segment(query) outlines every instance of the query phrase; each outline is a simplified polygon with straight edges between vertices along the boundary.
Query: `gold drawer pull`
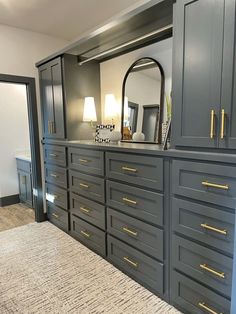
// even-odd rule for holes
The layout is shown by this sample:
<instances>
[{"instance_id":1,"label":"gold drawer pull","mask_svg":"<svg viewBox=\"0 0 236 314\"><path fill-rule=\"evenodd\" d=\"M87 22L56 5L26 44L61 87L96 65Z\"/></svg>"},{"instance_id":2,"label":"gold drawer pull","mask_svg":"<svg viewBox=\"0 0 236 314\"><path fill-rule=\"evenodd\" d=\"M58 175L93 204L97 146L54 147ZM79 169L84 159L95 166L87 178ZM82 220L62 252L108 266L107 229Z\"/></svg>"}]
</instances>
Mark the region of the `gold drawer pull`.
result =
<instances>
[{"instance_id":1,"label":"gold drawer pull","mask_svg":"<svg viewBox=\"0 0 236 314\"><path fill-rule=\"evenodd\" d=\"M80 207L80 210L86 213L89 213L90 211L91 210L84 207Z\"/></svg>"},{"instance_id":2,"label":"gold drawer pull","mask_svg":"<svg viewBox=\"0 0 236 314\"><path fill-rule=\"evenodd\" d=\"M124 197L121 199L125 202L135 205L137 204L137 201L132 200L125 197Z\"/></svg>"},{"instance_id":3,"label":"gold drawer pull","mask_svg":"<svg viewBox=\"0 0 236 314\"><path fill-rule=\"evenodd\" d=\"M204 181L203 180L202 185L208 187L212 187L225 190L229 190L229 185L223 185L207 182L209 181Z\"/></svg>"},{"instance_id":4,"label":"gold drawer pull","mask_svg":"<svg viewBox=\"0 0 236 314\"><path fill-rule=\"evenodd\" d=\"M79 232L84 236L88 238L90 238L91 234L88 233L82 230Z\"/></svg>"},{"instance_id":5,"label":"gold drawer pull","mask_svg":"<svg viewBox=\"0 0 236 314\"><path fill-rule=\"evenodd\" d=\"M133 261L127 257L124 256L123 259L124 261L136 268L138 267L138 263Z\"/></svg>"},{"instance_id":6,"label":"gold drawer pull","mask_svg":"<svg viewBox=\"0 0 236 314\"><path fill-rule=\"evenodd\" d=\"M56 217L54 218L59 218L59 215L58 215L54 213L52 213L52 216Z\"/></svg>"},{"instance_id":7,"label":"gold drawer pull","mask_svg":"<svg viewBox=\"0 0 236 314\"><path fill-rule=\"evenodd\" d=\"M57 154L51 153L48 155L52 157L57 157Z\"/></svg>"},{"instance_id":8,"label":"gold drawer pull","mask_svg":"<svg viewBox=\"0 0 236 314\"><path fill-rule=\"evenodd\" d=\"M201 226L202 227L208 230L213 231L220 234L227 235L227 230L224 229L224 230L213 227L205 223L202 223Z\"/></svg>"},{"instance_id":9,"label":"gold drawer pull","mask_svg":"<svg viewBox=\"0 0 236 314\"><path fill-rule=\"evenodd\" d=\"M122 230L125 232L134 236L137 236L138 234L138 232L137 231L133 231L131 230L127 227L123 227Z\"/></svg>"},{"instance_id":10,"label":"gold drawer pull","mask_svg":"<svg viewBox=\"0 0 236 314\"><path fill-rule=\"evenodd\" d=\"M225 111L223 108L221 111L221 125L220 138L223 139L225 135Z\"/></svg>"},{"instance_id":11,"label":"gold drawer pull","mask_svg":"<svg viewBox=\"0 0 236 314\"><path fill-rule=\"evenodd\" d=\"M89 188L89 185L82 183L78 184L83 188Z\"/></svg>"},{"instance_id":12,"label":"gold drawer pull","mask_svg":"<svg viewBox=\"0 0 236 314\"><path fill-rule=\"evenodd\" d=\"M205 270L223 279L225 278L225 273L223 272L218 272L215 270L211 268L206 264L200 264L200 268Z\"/></svg>"},{"instance_id":13,"label":"gold drawer pull","mask_svg":"<svg viewBox=\"0 0 236 314\"><path fill-rule=\"evenodd\" d=\"M85 159L80 159L78 160L82 163L88 163L89 161Z\"/></svg>"},{"instance_id":14,"label":"gold drawer pull","mask_svg":"<svg viewBox=\"0 0 236 314\"><path fill-rule=\"evenodd\" d=\"M213 110L211 110L211 116L210 121L211 119L210 130L210 138L213 139L215 135L215 111Z\"/></svg>"},{"instance_id":15,"label":"gold drawer pull","mask_svg":"<svg viewBox=\"0 0 236 314\"><path fill-rule=\"evenodd\" d=\"M203 302L199 302L198 305L199 307L207 311L209 312L207 313L216 314L222 314L224 313L219 313L213 310L206 305L207 304Z\"/></svg>"},{"instance_id":16,"label":"gold drawer pull","mask_svg":"<svg viewBox=\"0 0 236 314\"><path fill-rule=\"evenodd\" d=\"M124 166L122 166L122 170L129 171L129 172L136 173L138 170L136 168L132 168Z\"/></svg>"},{"instance_id":17,"label":"gold drawer pull","mask_svg":"<svg viewBox=\"0 0 236 314\"><path fill-rule=\"evenodd\" d=\"M58 175L51 173L50 175L51 177L58 178Z\"/></svg>"}]
</instances>

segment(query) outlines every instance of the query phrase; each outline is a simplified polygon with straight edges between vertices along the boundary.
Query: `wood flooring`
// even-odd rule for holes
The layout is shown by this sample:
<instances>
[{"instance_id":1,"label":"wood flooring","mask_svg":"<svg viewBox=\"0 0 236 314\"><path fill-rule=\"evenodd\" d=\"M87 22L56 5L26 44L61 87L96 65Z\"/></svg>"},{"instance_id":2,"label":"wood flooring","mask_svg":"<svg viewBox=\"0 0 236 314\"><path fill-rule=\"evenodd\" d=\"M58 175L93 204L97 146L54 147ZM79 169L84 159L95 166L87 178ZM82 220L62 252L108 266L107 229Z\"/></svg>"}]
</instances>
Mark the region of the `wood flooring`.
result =
<instances>
[{"instance_id":1,"label":"wood flooring","mask_svg":"<svg viewBox=\"0 0 236 314\"><path fill-rule=\"evenodd\" d=\"M0 231L2 231L10 229L31 223L35 221L35 215L34 210L28 207L23 204L19 203L20 204L9 205L11 206L0 207Z\"/></svg>"}]
</instances>

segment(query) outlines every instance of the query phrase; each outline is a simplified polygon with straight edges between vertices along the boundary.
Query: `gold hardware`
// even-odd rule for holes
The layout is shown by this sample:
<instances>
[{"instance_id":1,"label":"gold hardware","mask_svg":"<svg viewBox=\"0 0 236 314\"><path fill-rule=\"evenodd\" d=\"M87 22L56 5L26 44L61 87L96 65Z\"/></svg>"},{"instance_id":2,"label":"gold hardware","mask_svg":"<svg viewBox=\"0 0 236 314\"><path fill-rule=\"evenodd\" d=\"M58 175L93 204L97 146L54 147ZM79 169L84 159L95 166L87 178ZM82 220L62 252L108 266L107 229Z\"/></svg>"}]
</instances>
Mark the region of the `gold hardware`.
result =
<instances>
[{"instance_id":1,"label":"gold hardware","mask_svg":"<svg viewBox=\"0 0 236 314\"><path fill-rule=\"evenodd\" d=\"M90 211L90 210L84 207L80 207L80 210L86 213L89 213Z\"/></svg>"},{"instance_id":2,"label":"gold hardware","mask_svg":"<svg viewBox=\"0 0 236 314\"><path fill-rule=\"evenodd\" d=\"M89 188L89 185L82 183L79 184L79 185L84 188Z\"/></svg>"},{"instance_id":3,"label":"gold hardware","mask_svg":"<svg viewBox=\"0 0 236 314\"><path fill-rule=\"evenodd\" d=\"M90 238L91 234L88 233L82 230L79 232L86 237L89 238Z\"/></svg>"},{"instance_id":4,"label":"gold hardware","mask_svg":"<svg viewBox=\"0 0 236 314\"><path fill-rule=\"evenodd\" d=\"M206 181L202 181L202 185L208 187L212 187L225 190L229 190L229 185L225 184L227 185L222 185L208 182Z\"/></svg>"},{"instance_id":5,"label":"gold hardware","mask_svg":"<svg viewBox=\"0 0 236 314\"><path fill-rule=\"evenodd\" d=\"M125 202L135 205L137 204L137 201L132 200L125 197L124 197L121 199Z\"/></svg>"},{"instance_id":6,"label":"gold hardware","mask_svg":"<svg viewBox=\"0 0 236 314\"><path fill-rule=\"evenodd\" d=\"M51 153L48 155L52 157L57 157L57 154Z\"/></svg>"},{"instance_id":7,"label":"gold hardware","mask_svg":"<svg viewBox=\"0 0 236 314\"><path fill-rule=\"evenodd\" d=\"M127 257L124 256L123 259L125 261L136 268L138 267L138 263L131 260Z\"/></svg>"},{"instance_id":8,"label":"gold hardware","mask_svg":"<svg viewBox=\"0 0 236 314\"><path fill-rule=\"evenodd\" d=\"M56 178L58 177L58 175L51 173L50 176Z\"/></svg>"},{"instance_id":9,"label":"gold hardware","mask_svg":"<svg viewBox=\"0 0 236 314\"><path fill-rule=\"evenodd\" d=\"M130 230L129 228L125 227L123 227L122 230L129 234L134 235L132 236L137 236L138 234L138 232Z\"/></svg>"},{"instance_id":10,"label":"gold hardware","mask_svg":"<svg viewBox=\"0 0 236 314\"><path fill-rule=\"evenodd\" d=\"M225 111L223 108L221 111L221 127L220 138L223 139L225 135Z\"/></svg>"},{"instance_id":11,"label":"gold hardware","mask_svg":"<svg viewBox=\"0 0 236 314\"><path fill-rule=\"evenodd\" d=\"M207 311L212 314L222 314L224 313L219 313L215 311L210 308L203 302L204 303L199 302L198 305L199 307Z\"/></svg>"},{"instance_id":12,"label":"gold hardware","mask_svg":"<svg viewBox=\"0 0 236 314\"><path fill-rule=\"evenodd\" d=\"M59 218L59 215L58 215L54 213L52 213L52 216L56 217L54 218Z\"/></svg>"},{"instance_id":13,"label":"gold hardware","mask_svg":"<svg viewBox=\"0 0 236 314\"><path fill-rule=\"evenodd\" d=\"M124 166L122 166L122 170L123 170L135 173L137 172L137 169L136 168L132 168Z\"/></svg>"},{"instance_id":14,"label":"gold hardware","mask_svg":"<svg viewBox=\"0 0 236 314\"><path fill-rule=\"evenodd\" d=\"M205 223L202 223L201 226L202 227L209 230L213 231L217 233L224 234L222 235L227 235L227 230L224 230L213 227Z\"/></svg>"},{"instance_id":15,"label":"gold hardware","mask_svg":"<svg viewBox=\"0 0 236 314\"><path fill-rule=\"evenodd\" d=\"M51 121L48 121L48 133L51 134Z\"/></svg>"},{"instance_id":16,"label":"gold hardware","mask_svg":"<svg viewBox=\"0 0 236 314\"><path fill-rule=\"evenodd\" d=\"M51 131L52 135L53 133L57 133L55 131L55 123L56 122L52 121L51 122L52 133Z\"/></svg>"},{"instance_id":17,"label":"gold hardware","mask_svg":"<svg viewBox=\"0 0 236 314\"><path fill-rule=\"evenodd\" d=\"M215 122L214 124L215 120L215 111L213 110L211 110L211 117L210 132L210 138L213 139L215 135Z\"/></svg>"},{"instance_id":18,"label":"gold hardware","mask_svg":"<svg viewBox=\"0 0 236 314\"><path fill-rule=\"evenodd\" d=\"M223 272L218 272L211 268L206 264L200 264L200 268L201 268L219 277L223 279L225 278L225 273Z\"/></svg>"},{"instance_id":19,"label":"gold hardware","mask_svg":"<svg viewBox=\"0 0 236 314\"><path fill-rule=\"evenodd\" d=\"M82 163L87 163L89 161L85 159L80 159L78 160Z\"/></svg>"}]
</instances>

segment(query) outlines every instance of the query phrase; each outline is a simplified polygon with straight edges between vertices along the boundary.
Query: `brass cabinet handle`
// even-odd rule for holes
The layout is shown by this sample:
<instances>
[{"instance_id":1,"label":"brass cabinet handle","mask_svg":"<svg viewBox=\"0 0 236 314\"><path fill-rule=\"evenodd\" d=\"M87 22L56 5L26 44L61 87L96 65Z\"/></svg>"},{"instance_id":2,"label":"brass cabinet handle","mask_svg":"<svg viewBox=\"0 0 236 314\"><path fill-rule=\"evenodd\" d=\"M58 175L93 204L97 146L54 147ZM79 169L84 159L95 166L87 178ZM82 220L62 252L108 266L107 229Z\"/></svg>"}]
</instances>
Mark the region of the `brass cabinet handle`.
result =
<instances>
[{"instance_id":1,"label":"brass cabinet handle","mask_svg":"<svg viewBox=\"0 0 236 314\"><path fill-rule=\"evenodd\" d=\"M198 305L199 307L207 311L209 312L207 313L216 314L222 314L224 313L219 313L213 310L208 306L207 307L206 303L202 302L199 302Z\"/></svg>"},{"instance_id":2,"label":"brass cabinet handle","mask_svg":"<svg viewBox=\"0 0 236 314\"><path fill-rule=\"evenodd\" d=\"M91 234L85 231L81 230L80 233L84 236L88 238L92 237L91 236Z\"/></svg>"},{"instance_id":3,"label":"brass cabinet handle","mask_svg":"<svg viewBox=\"0 0 236 314\"><path fill-rule=\"evenodd\" d=\"M86 213L89 213L90 211L91 210L84 207L80 207L80 210Z\"/></svg>"},{"instance_id":4,"label":"brass cabinet handle","mask_svg":"<svg viewBox=\"0 0 236 314\"><path fill-rule=\"evenodd\" d=\"M53 173L51 173L50 176L55 178L59 178L57 177L59 176Z\"/></svg>"},{"instance_id":5,"label":"brass cabinet handle","mask_svg":"<svg viewBox=\"0 0 236 314\"><path fill-rule=\"evenodd\" d=\"M88 163L90 161L86 159L79 159L79 162L84 163Z\"/></svg>"},{"instance_id":6,"label":"brass cabinet handle","mask_svg":"<svg viewBox=\"0 0 236 314\"><path fill-rule=\"evenodd\" d=\"M138 263L133 261L129 258L125 256L123 258L124 261L136 268L138 267Z\"/></svg>"},{"instance_id":7,"label":"brass cabinet handle","mask_svg":"<svg viewBox=\"0 0 236 314\"><path fill-rule=\"evenodd\" d=\"M58 215L54 213L52 213L52 216L56 217L54 218L59 218L59 215Z\"/></svg>"},{"instance_id":8,"label":"brass cabinet handle","mask_svg":"<svg viewBox=\"0 0 236 314\"><path fill-rule=\"evenodd\" d=\"M213 227L205 223L201 223L203 224L199 225L205 229L216 232L217 233L224 235L227 235L227 230L224 229L224 230Z\"/></svg>"},{"instance_id":9,"label":"brass cabinet handle","mask_svg":"<svg viewBox=\"0 0 236 314\"><path fill-rule=\"evenodd\" d=\"M223 108L221 111L221 127L220 138L223 139L225 135L225 111Z\"/></svg>"},{"instance_id":10,"label":"brass cabinet handle","mask_svg":"<svg viewBox=\"0 0 236 314\"><path fill-rule=\"evenodd\" d=\"M123 227L122 230L125 232L134 236L137 236L138 234L138 232L137 231L133 231L131 230L127 227Z\"/></svg>"},{"instance_id":11,"label":"brass cabinet handle","mask_svg":"<svg viewBox=\"0 0 236 314\"><path fill-rule=\"evenodd\" d=\"M209 181L202 181L202 185L208 187L212 187L225 190L229 190L229 185L225 184L227 185L223 185L207 182Z\"/></svg>"},{"instance_id":12,"label":"brass cabinet handle","mask_svg":"<svg viewBox=\"0 0 236 314\"><path fill-rule=\"evenodd\" d=\"M48 155L52 157L57 157L57 154L51 153Z\"/></svg>"},{"instance_id":13,"label":"brass cabinet handle","mask_svg":"<svg viewBox=\"0 0 236 314\"><path fill-rule=\"evenodd\" d=\"M52 134L57 132L56 131L55 128L56 130L55 126L55 122L53 121L51 121L51 125L52 133L51 131Z\"/></svg>"},{"instance_id":14,"label":"brass cabinet handle","mask_svg":"<svg viewBox=\"0 0 236 314\"><path fill-rule=\"evenodd\" d=\"M200 264L200 266L199 264L200 268L205 270L213 274L218 277L222 278L223 280L225 277L225 273L223 272L218 272L215 270L211 268L206 264Z\"/></svg>"},{"instance_id":15,"label":"brass cabinet handle","mask_svg":"<svg viewBox=\"0 0 236 314\"><path fill-rule=\"evenodd\" d=\"M137 204L137 201L135 201L125 197L124 197L121 199L125 202L135 205Z\"/></svg>"},{"instance_id":16,"label":"brass cabinet handle","mask_svg":"<svg viewBox=\"0 0 236 314\"><path fill-rule=\"evenodd\" d=\"M210 125L210 138L213 139L215 135L215 111L213 110L211 110L211 114L210 117L211 115L210 122L211 120Z\"/></svg>"},{"instance_id":17,"label":"brass cabinet handle","mask_svg":"<svg viewBox=\"0 0 236 314\"><path fill-rule=\"evenodd\" d=\"M78 184L83 188L89 188L89 185L82 183Z\"/></svg>"},{"instance_id":18,"label":"brass cabinet handle","mask_svg":"<svg viewBox=\"0 0 236 314\"><path fill-rule=\"evenodd\" d=\"M123 170L135 173L138 171L136 168L132 168L124 166L122 166L122 170Z\"/></svg>"}]
</instances>

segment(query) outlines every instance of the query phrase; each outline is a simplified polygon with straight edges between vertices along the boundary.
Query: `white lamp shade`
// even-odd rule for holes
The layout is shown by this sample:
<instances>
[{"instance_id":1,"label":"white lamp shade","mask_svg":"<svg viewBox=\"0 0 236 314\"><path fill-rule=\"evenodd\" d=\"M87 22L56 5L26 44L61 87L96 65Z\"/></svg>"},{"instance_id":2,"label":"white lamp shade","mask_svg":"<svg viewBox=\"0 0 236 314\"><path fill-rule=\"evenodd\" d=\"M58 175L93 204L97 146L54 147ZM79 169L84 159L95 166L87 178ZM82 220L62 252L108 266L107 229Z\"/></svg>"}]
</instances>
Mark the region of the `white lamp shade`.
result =
<instances>
[{"instance_id":1,"label":"white lamp shade","mask_svg":"<svg viewBox=\"0 0 236 314\"><path fill-rule=\"evenodd\" d=\"M96 109L95 104L94 97L85 97L84 106L83 116L83 120L84 122L89 121L97 121Z\"/></svg>"},{"instance_id":2,"label":"white lamp shade","mask_svg":"<svg viewBox=\"0 0 236 314\"><path fill-rule=\"evenodd\" d=\"M113 119L117 114L117 106L115 98L116 97L112 94L106 94L105 97L105 118L108 119Z\"/></svg>"}]
</instances>

